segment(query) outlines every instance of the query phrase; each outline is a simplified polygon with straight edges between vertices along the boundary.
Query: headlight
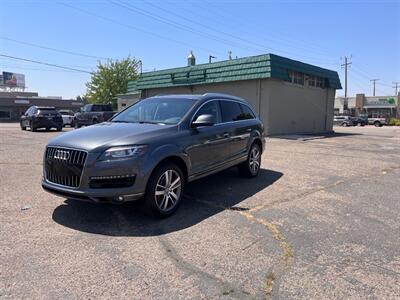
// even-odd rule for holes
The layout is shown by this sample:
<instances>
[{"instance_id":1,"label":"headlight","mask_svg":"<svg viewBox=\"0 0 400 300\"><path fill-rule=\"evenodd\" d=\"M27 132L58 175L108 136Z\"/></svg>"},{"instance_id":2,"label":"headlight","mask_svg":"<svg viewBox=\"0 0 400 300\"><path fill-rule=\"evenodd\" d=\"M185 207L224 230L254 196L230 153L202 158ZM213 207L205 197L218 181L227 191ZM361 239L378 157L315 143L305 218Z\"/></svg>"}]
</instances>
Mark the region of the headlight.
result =
<instances>
[{"instance_id":1,"label":"headlight","mask_svg":"<svg viewBox=\"0 0 400 300\"><path fill-rule=\"evenodd\" d=\"M146 145L139 145L137 146L130 146L116 147L112 147L108 149L103 153L99 159L100 160L105 161L103 160L121 159L126 158L139 157L143 155L146 151L147 147Z\"/></svg>"}]
</instances>

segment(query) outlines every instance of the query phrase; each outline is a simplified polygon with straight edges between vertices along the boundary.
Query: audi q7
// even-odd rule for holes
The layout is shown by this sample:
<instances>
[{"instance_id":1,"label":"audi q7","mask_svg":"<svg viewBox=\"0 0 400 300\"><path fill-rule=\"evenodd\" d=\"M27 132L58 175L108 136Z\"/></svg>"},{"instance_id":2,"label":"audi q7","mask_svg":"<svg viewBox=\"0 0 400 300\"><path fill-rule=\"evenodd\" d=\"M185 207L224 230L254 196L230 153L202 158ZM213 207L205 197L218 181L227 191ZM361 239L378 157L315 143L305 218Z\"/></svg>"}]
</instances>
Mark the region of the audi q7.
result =
<instances>
[{"instance_id":1,"label":"audi q7","mask_svg":"<svg viewBox=\"0 0 400 300\"><path fill-rule=\"evenodd\" d=\"M45 190L65 198L98 202L114 202L119 203L141 199L149 211L160 217L168 216L175 212L182 200L185 185L191 181L237 165L241 174L248 177L255 177L259 172L262 152L265 144L263 125L249 104L242 99L224 94L205 94L203 95L180 95L156 96L142 100L119 113L109 121L72 131L58 136L49 141L44 154L44 168L42 185Z\"/></svg>"}]
</instances>

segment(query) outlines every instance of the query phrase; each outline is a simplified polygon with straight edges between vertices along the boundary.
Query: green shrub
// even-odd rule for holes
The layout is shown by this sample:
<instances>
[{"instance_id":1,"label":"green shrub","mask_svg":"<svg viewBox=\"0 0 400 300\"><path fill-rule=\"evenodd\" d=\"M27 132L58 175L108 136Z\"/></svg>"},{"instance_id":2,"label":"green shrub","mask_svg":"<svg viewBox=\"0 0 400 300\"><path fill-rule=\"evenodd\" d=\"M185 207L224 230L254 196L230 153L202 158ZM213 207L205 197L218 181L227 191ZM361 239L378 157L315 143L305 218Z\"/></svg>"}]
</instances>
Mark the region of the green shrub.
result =
<instances>
[{"instance_id":1,"label":"green shrub","mask_svg":"<svg viewBox=\"0 0 400 300\"><path fill-rule=\"evenodd\" d=\"M400 119L392 118L390 118L389 123L389 125L394 126L400 126Z\"/></svg>"}]
</instances>

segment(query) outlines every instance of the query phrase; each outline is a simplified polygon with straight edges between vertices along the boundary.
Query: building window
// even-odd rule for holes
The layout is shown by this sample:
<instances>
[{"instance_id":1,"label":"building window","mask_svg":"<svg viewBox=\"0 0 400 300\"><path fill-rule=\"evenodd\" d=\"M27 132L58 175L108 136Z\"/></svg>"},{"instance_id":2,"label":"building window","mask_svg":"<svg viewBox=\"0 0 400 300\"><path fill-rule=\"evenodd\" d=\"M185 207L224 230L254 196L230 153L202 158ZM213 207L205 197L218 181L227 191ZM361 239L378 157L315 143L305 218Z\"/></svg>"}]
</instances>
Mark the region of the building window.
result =
<instances>
[{"instance_id":1,"label":"building window","mask_svg":"<svg viewBox=\"0 0 400 300\"><path fill-rule=\"evenodd\" d=\"M290 77L292 83L300 85L304 85L304 73L294 71L290 71L289 73L289 77Z\"/></svg>"},{"instance_id":2,"label":"building window","mask_svg":"<svg viewBox=\"0 0 400 300\"><path fill-rule=\"evenodd\" d=\"M0 109L0 119L11 119L11 116L10 111L1 111Z\"/></svg>"},{"instance_id":3,"label":"building window","mask_svg":"<svg viewBox=\"0 0 400 300\"><path fill-rule=\"evenodd\" d=\"M321 77L317 77L316 80L316 86L320 88L324 88L325 86L325 79Z\"/></svg>"},{"instance_id":4,"label":"building window","mask_svg":"<svg viewBox=\"0 0 400 300\"><path fill-rule=\"evenodd\" d=\"M312 76L309 76L308 79L308 85L314 87L316 86L316 77Z\"/></svg>"},{"instance_id":5,"label":"building window","mask_svg":"<svg viewBox=\"0 0 400 300\"><path fill-rule=\"evenodd\" d=\"M315 76L308 76L307 80L308 82L308 86L323 88L325 87L325 79L321 77Z\"/></svg>"}]
</instances>

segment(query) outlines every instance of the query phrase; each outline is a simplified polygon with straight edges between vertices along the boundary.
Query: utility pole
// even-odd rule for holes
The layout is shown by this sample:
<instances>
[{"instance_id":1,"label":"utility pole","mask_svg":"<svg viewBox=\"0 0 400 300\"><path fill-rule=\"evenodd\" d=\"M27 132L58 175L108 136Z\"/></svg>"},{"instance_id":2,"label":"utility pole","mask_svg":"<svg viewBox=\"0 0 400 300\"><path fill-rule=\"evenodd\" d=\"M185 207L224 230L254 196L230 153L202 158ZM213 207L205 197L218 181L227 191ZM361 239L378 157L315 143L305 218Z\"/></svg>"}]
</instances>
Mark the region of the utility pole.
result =
<instances>
[{"instance_id":1,"label":"utility pole","mask_svg":"<svg viewBox=\"0 0 400 300\"><path fill-rule=\"evenodd\" d=\"M345 68L345 97L347 100L347 89L348 85L347 80L348 66L353 63L351 62L349 62L349 58L346 56L345 55L344 60L345 61L341 66Z\"/></svg>"},{"instance_id":2,"label":"utility pole","mask_svg":"<svg viewBox=\"0 0 400 300\"><path fill-rule=\"evenodd\" d=\"M210 55L209 56L209 63L212 63L212 59L217 58L217 57Z\"/></svg>"},{"instance_id":3,"label":"utility pole","mask_svg":"<svg viewBox=\"0 0 400 300\"><path fill-rule=\"evenodd\" d=\"M398 89L400 82L391 82L396 86L392 87L395 88L395 96L398 96Z\"/></svg>"},{"instance_id":4,"label":"utility pole","mask_svg":"<svg viewBox=\"0 0 400 300\"><path fill-rule=\"evenodd\" d=\"M376 81L380 80L378 79L371 79L370 81L374 82L373 83L373 96L375 96L375 91Z\"/></svg>"},{"instance_id":5,"label":"utility pole","mask_svg":"<svg viewBox=\"0 0 400 300\"><path fill-rule=\"evenodd\" d=\"M347 110L348 106L347 94L348 86L348 67L352 62L351 63L346 55L344 58L344 63L340 66L344 67L345 71L345 96L344 105L344 109Z\"/></svg>"}]
</instances>

